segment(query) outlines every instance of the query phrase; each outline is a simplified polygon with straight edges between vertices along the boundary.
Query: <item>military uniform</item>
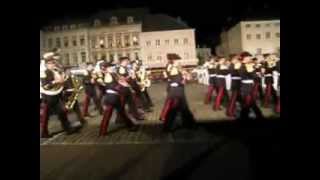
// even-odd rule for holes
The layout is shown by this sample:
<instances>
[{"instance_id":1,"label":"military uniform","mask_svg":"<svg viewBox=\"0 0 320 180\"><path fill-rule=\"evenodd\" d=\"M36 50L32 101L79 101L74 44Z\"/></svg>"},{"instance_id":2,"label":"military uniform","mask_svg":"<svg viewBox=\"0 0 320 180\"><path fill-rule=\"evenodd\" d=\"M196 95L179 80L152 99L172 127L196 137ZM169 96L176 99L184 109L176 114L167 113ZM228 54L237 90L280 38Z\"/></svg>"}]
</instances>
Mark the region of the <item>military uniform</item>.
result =
<instances>
[{"instance_id":1,"label":"military uniform","mask_svg":"<svg viewBox=\"0 0 320 180\"><path fill-rule=\"evenodd\" d=\"M231 83L231 90L232 94L231 95L231 99L228 106L227 113L228 116L233 117L235 116L236 101L237 101L241 102L240 93L241 81L240 70L242 63L238 60L236 61L230 65Z\"/></svg>"},{"instance_id":2,"label":"military uniform","mask_svg":"<svg viewBox=\"0 0 320 180\"><path fill-rule=\"evenodd\" d=\"M276 98L276 93L274 88L273 87L274 80L273 79L273 74L272 74L275 69L276 63L273 59L269 58L271 57L269 56L266 61L264 65L264 75L266 87L265 92L264 107L269 107L269 104L272 96L275 100Z\"/></svg>"},{"instance_id":3,"label":"military uniform","mask_svg":"<svg viewBox=\"0 0 320 180\"><path fill-rule=\"evenodd\" d=\"M127 67L120 65L117 69L117 71L116 71L119 76L123 81L123 84L119 83L121 84L120 94L121 92L121 101L123 106L125 106L125 104L128 104L129 106L129 111L136 119L140 120L144 119L141 114L139 114L137 106L132 91L133 87L130 86L130 78L131 80Z\"/></svg>"},{"instance_id":4,"label":"military uniform","mask_svg":"<svg viewBox=\"0 0 320 180\"><path fill-rule=\"evenodd\" d=\"M248 119L250 110L253 110L257 118L262 118L263 116L261 111L254 100L252 96L254 84L254 80L256 76L255 70L254 67L254 63L250 62L249 63L245 62L246 63L243 63L240 69L241 83L241 88L240 88L242 100L240 118L243 119ZM247 55L243 55L243 58L250 57L250 55L245 54Z\"/></svg>"},{"instance_id":5,"label":"military uniform","mask_svg":"<svg viewBox=\"0 0 320 180\"><path fill-rule=\"evenodd\" d=\"M66 110L64 106L64 104L61 93L63 87L59 88L61 91L60 90L56 90L57 93L50 94L50 91L57 85L53 82L59 75L60 77L59 72L52 70L46 69L40 78L41 80L42 89L43 107L43 113L40 120L42 132L41 137L49 137L48 125L48 121L51 114L56 113L58 114L58 117L61 122L63 128L69 135L77 130L72 128L69 121L68 120ZM46 61L52 61L52 59L50 59Z\"/></svg>"},{"instance_id":6,"label":"military uniform","mask_svg":"<svg viewBox=\"0 0 320 180\"><path fill-rule=\"evenodd\" d=\"M112 115L113 110L116 109L118 113L118 115L126 124L129 129L130 130L135 131L133 130L137 130L135 125L134 124L127 116L125 112L124 106L122 105L120 96L121 92L120 92L122 87L117 81L116 75L115 74L110 72L106 72L103 77L104 87L105 95L104 93L103 102L104 110L103 117L101 122L99 135L102 136L106 135L110 119ZM111 66L109 63L105 63L103 64L104 68Z\"/></svg>"},{"instance_id":7,"label":"military uniform","mask_svg":"<svg viewBox=\"0 0 320 180\"><path fill-rule=\"evenodd\" d=\"M68 76L68 77L64 83L63 97L64 103L68 102L69 99L72 94L74 93L75 89L74 85L72 81L72 77L70 76ZM83 117L81 112L80 107L78 100L75 100L75 103L72 110L76 113L78 119L83 125L87 123L85 119Z\"/></svg>"},{"instance_id":8,"label":"military uniform","mask_svg":"<svg viewBox=\"0 0 320 180\"><path fill-rule=\"evenodd\" d=\"M209 104L211 100L213 91L215 90L216 86L216 72L217 64L213 61L215 60L209 60L211 61L207 61L204 65L204 67L206 67L208 71L209 79L209 84L208 89L206 94L204 103L207 104Z\"/></svg>"},{"instance_id":9,"label":"military uniform","mask_svg":"<svg viewBox=\"0 0 320 180\"><path fill-rule=\"evenodd\" d=\"M280 61L279 59L276 63L276 67L275 70L278 76L277 89L277 101L275 111L278 113L280 113Z\"/></svg>"},{"instance_id":10,"label":"military uniform","mask_svg":"<svg viewBox=\"0 0 320 180\"><path fill-rule=\"evenodd\" d=\"M253 99L256 100L257 100L259 94L260 101L261 100L262 102L263 96L262 79L262 64L258 62L255 62L255 66L254 67L256 75L255 79L254 80L253 95Z\"/></svg>"},{"instance_id":11,"label":"military uniform","mask_svg":"<svg viewBox=\"0 0 320 180\"><path fill-rule=\"evenodd\" d=\"M185 81L182 74L181 69L173 64L168 64L167 66L166 73L169 80L168 83L168 91L166 101L161 114L160 120L164 121L164 125L163 130L166 132L171 130L171 127L176 117L177 113L181 112L183 123L183 125L189 128L190 128L194 127L195 123L195 121L193 115L188 106L188 104L185 96L184 87ZM177 55L173 54L167 54L168 60L176 60L181 58Z\"/></svg>"},{"instance_id":12,"label":"military uniform","mask_svg":"<svg viewBox=\"0 0 320 180\"><path fill-rule=\"evenodd\" d=\"M100 102L96 92L95 85L96 82L93 81L95 81L93 73L93 71L88 71L87 69L87 73L84 77L83 80L84 90L85 92L83 110L83 115L86 116L90 116L88 110L90 103L91 99L93 99L95 106L97 110L101 110L101 102Z\"/></svg>"},{"instance_id":13,"label":"military uniform","mask_svg":"<svg viewBox=\"0 0 320 180\"><path fill-rule=\"evenodd\" d=\"M218 90L218 93L216 98L215 101L213 108L215 110L219 110L221 109L220 106L223 98L226 97L228 99L229 99L226 87L226 76L230 73L228 65L219 63L221 64L219 64L217 65L217 69L216 74L217 72L216 81L217 86Z\"/></svg>"},{"instance_id":14,"label":"military uniform","mask_svg":"<svg viewBox=\"0 0 320 180\"><path fill-rule=\"evenodd\" d=\"M140 88L142 88L141 91L141 96L143 104L145 110L149 110L151 111L150 107L154 106L148 92L148 87L142 81L146 80L148 73L145 67L139 66L137 71L137 75L136 75L138 83L140 83ZM144 86L143 89L141 86Z\"/></svg>"}]
</instances>

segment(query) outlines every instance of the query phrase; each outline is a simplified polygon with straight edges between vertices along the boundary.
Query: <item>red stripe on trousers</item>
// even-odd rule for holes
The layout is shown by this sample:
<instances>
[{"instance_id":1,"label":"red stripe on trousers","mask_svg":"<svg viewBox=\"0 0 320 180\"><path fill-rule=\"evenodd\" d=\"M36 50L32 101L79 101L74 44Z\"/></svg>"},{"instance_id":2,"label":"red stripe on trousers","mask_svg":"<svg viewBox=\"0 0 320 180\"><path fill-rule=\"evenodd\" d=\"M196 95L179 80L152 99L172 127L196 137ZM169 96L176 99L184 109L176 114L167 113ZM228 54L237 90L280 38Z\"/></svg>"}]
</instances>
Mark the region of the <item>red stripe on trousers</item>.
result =
<instances>
[{"instance_id":1,"label":"red stripe on trousers","mask_svg":"<svg viewBox=\"0 0 320 180\"><path fill-rule=\"evenodd\" d=\"M211 100L212 94L214 90L215 89L213 85L209 85L208 88L208 89L205 99L205 104L208 104Z\"/></svg>"},{"instance_id":2,"label":"red stripe on trousers","mask_svg":"<svg viewBox=\"0 0 320 180\"><path fill-rule=\"evenodd\" d=\"M100 136L104 136L106 134L108 127L110 119L112 115L113 109L113 107L108 105L105 109L102 120L100 126L100 130L99 134Z\"/></svg>"},{"instance_id":3,"label":"red stripe on trousers","mask_svg":"<svg viewBox=\"0 0 320 180\"><path fill-rule=\"evenodd\" d=\"M278 113L280 113L280 98L279 96L277 100L276 111Z\"/></svg>"},{"instance_id":4,"label":"red stripe on trousers","mask_svg":"<svg viewBox=\"0 0 320 180\"><path fill-rule=\"evenodd\" d=\"M269 106L270 96L271 98L271 85L272 84L268 83L266 89L266 93L265 97L264 106L267 107Z\"/></svg>"},{"instance_id":5,"label":"red stripe on trousers","mask_svg":"<svg viewBox=\"0 0 320 180\"><path fill-rule=\"evenodd\" d=\"M257 99L258 90L259 84L257 81L254 85L253 92L253 99Z\"/></svg>"},{"instance_id":6,"label":"red stripe on trousers","mask_svg":"<svg viewBox=\"0 0 320 180\"><path fill-rule=\"evenodd\" d=\"M173 99L169 98L167 98L163 108L160 115L160 120L165 122L167 118L166 118L168 113L171 108L173 104Z\"/></svg>"},{"instance_id":7,"label":"red stripe on trousers","mask_svg":"<svg viewBox=\"0 0 320 180\"><path fill-rule=\"evenodd\" d=\"M88 115L88 110L90 98L87 94L85 94L84 101L83 110L83 114L84 116Z\"/></svg>"},{"instance_id":8,"label":"red stripe on trousers","mask_svg":"<svg viewBox=\"0 0 320 180\"><path fill-rule=\"evenodd\" d=\"M251 105L252 100L252 96L251 95L247 95L245 98L245 106L248 107Z\"/></svg>"},{"instance_id":9,"label":"red stripe on trousers","mask_svg":"<svg viewBox=\"0 0 320 180\"><path fill-rule=\"evenodd\" d=\"M218 95L215 102L214 107L215 111L216 110L220 107L222 98L224 94L224 87L219 87Z\"/></svg>"}]
</instances>

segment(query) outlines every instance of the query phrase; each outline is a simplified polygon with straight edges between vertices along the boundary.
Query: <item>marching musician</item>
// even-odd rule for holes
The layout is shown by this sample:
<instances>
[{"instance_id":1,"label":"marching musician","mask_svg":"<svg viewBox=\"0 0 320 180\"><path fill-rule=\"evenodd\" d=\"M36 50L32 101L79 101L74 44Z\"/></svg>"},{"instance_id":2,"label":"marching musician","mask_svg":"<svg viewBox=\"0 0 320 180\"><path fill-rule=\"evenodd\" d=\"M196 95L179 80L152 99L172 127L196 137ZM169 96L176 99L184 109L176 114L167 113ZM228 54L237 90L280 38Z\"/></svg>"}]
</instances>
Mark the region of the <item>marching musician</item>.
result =
<instances>
[{"instance_id":1,"label":"marching musician","mask_svg":"<svg viewBox=\"0 0 320 180\"><path fill-rule=\"evenodd\" d=\"M262 55L257 55L256 58L254 58L252 59L255 65L254 68L255 68L256 76L254 80L253 97L254 100L257 100L259 94L259 98L263 103L263 96L262 79L262 70L263 64L264 59Z\"/></svg>"},{"instance_id":2,"label":"marching musician","mask_svg":"<svg viewBox=\"0 0 320 180\"><path fill-rule=\"evenodd\" d=\"M72 108L73 109L66 109L70 111L72 111L71 110L75 112L79 121L80 121L82 125L88 124L87 123L87 122L84 118L81 112L77 97L72 97L75 96L75 93L79 93L80 92L75 92L80 90L80 88L79 87L75 87L74 81L77 81L70 72L69 70L66 74L67 77L65 78L63 94L63 99L65 104L70 103L74 103ZM79 89L75 89L75 88L79 88ZM80 87L80 82L79 85ZM71 98L76 98L74 99ZM75 102L72 102L73 101Z\"/></svg>"},{"instance_id":3,"label":"marching musician","mask_svg":"<svg viewBox=\"0 0 320 180\"><path fill-rule=\"evenodd\" d=\"M216 86L216 72L217 64L214 58L212 57L206 61L204 65L205 69L206 67L209 75L209 84L207 92L204 103L207 104L209 104L211 100L213 91L215 90Z\"/></svg>"},{"instance_id":4,"label":"marching musician","mask_svg":"<svg viewBox=\"0 0 320 180\"><path fill-rule=\"evenodd\" d=\"M215 102L213 108L215 110L221 110L221 108L220 106L223 98L225 97L228 99L229 99L228 94L226 87L226 76L230 73L229 70L229 66L227 61L224 57L220 57L219 60L216 71L216 80L218 91L217 98L216 96Z\"/></svg>"},{"instance_id":5,"label":"marching musician","mask_svg":"<svg viewBox=\"0 0 320 180\"><path fill-rule=\"evenodd\" d=\"M85 92L83 110L83 116L86 117L90 117L92 116L88 111L91 99L92 99L95 105L95 107L97 110L101 110L101 104L98 97L95 87L96 81L96 77L93 71L94 71L94 67L92 63L88 63L87 65L86 72L83 79L84 88Z\"/></svg>"},{"instance_id":6,"label":"marching musician","mask_svg":"<svg viewBox=\"0 0 320 180\"><path fill-rule=\"evenodd\" d=\"M109 124L110 119L112 115L113 110L116 109L118 113L118 115L126 124L129 129L129 131L136 131L137 127L127 116L125 112L124 106L121 103L120 92L122 87L121 86L118 82L117 80L117 76L113 71L111 63L107 62L105 62L101 64L101 68L103 73L103 77L104 89L105 93L103 99L103 107L104 111L102 120L100 125L100 129L99 136L105 136L107 133L107 131Z\"/></svg>"},{"instance_id":7,"label":"marching musician","mask_svg":"<svg viewBox=\"0 0 320 180\"><path fill-rule=\"evenodd\" d=\"M240 92L241 80L240 73L240 69L242 64L237 55L230 55L231 63L230 67L231 81L231 99L228 106L227 111L227 116L233 117L235 116L236 104L237 101L241 103Z\"/></svg>"},{"instance_id":8,"label":"marching musician","mask_svg":"<svg viewBox=\"0 0 320 180\"><path fill-rule=\"evenodd\" d=\"M132 85L132 75L129 70L128 68L129 62L129 58L127 57L121 57L120 60L120 64L116 72L119 77L119 83L120 83L122 88L121 89L122 103L123 107L126 103L127 104L129 105L129 112L133 115L135 119L139 120L143 120L145 118L139 113L136 102L134 98L133 92L134 88L130 85Z\"/></svg>"},{"instance_id":9,"label":"marching musician","mask_svg":"<svg viewBox=\"0 0 320 180\"><path fill-rule=\"evenodd\" d=\"M241 83L241 87L240 87L242 103L241 102L242 109L241 107L240 119L244 120L248 119L250 110L253 110L257 118L263 118L262 112L261 111L254 100L252 96L254 81L256 74L254 67L255 65L252 60L252 56L251 54L247 52L243 52L240 56L241 56L242 62L243 63L240 69Z\"/></svg>"},{"instance_id":10,"label":"marching musician","mask_svg":"<svg viewBox=\"0 0 320 180\"><path fill-rule=\"evenodd\" d=\"M48 129L48 121L51 114L55 111L58 115L58 117L61 122L63 129L68 133L66 134L71 134L78 130L77 128L72 128L68 120L67 115L61 95L63 88L64 78L63 74L61 70L57 69L56 62L53 57L55 53L48 53L44 54L46 69L41 75L41 90L43 101L44 106L43 110L43 114L41 117L41 128L42 130L41 137L44 138L50 137Z\"/></svg>"},{"instance_id":11,"label":"marching musician","mask_svg":"<svg viewBox=\"0 0 320 180\"><path fill-rule=\"evenodd\" d=\"M191 128L195 127L195 122L194 117L192 113L189 108L186 98L184 88L186 81L190 78L187 73L178 65L177 60L181 59L179 55L175 54L167 54L168 63L166 67L165 75L168 79L168 87L167 98L161 113L160 120L164 121L164 125L163 130L165 132L170 132L173 124L176 117L177 113L181 112L183 122L183 126L186 126L187 128Z\"/></svg>"},{"instance_id":12,"label":"marching musician","mask_svg":"<svg viewBox=\"0 0 320 180\"><path fill-rule=\"evenodd\" d=\"M273 74L272 74L275 69L276 65L275 59L270 55L272 54L266 54L265 57L265 61L266 61L262 69L264 75L266 87L265 92L264 107L269 107L269 104L272 96L275 100L276 98L276 93L274 88L273 87L274 80L273 79Z\"/></svg>"},{"instance_id":13,"label":"marching musician","mask_svg":"<svg viewBox=\"0 0 320 180\"><path fill-rule=\"evenodd\" d=\"M154 106L152 101L150 97L148 92L148 88L151 86L151 82L149 78L147 77L151 74L149 73L151 72L147 71L146 67L142 65L142 62L140 62L140 63L137 70L137 79L139 84L140 84L142 95L143 100L145 103L147 107L152 107Z\"/></svg>"}]
</instances>

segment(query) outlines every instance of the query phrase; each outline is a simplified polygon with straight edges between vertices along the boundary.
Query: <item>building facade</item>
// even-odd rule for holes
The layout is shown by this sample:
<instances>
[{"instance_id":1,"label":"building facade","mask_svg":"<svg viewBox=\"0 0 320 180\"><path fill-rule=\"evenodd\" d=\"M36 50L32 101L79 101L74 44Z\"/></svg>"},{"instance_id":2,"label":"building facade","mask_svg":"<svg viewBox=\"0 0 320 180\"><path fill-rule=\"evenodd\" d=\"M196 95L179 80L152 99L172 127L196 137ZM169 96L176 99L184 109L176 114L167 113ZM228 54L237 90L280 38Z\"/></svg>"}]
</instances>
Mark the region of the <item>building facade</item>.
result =
<instances>
[{"instance_id":1,"label":"building facade","mask_svg":"<svg viewBox=\"0 0 320 180\"><path fill-rule=\"evenodd\" d=\"M231 28L227 31L223 31L220 37L221 43L216 49L216 54L226 56L235 53L239 53L243 51L247 51L253 54L276 53L280 53L280 20L267 20L265 21L242 21L237 24Z\"/></svg>"},{"instance_id":2,"label":"building facade","mask_svg":"<svg viewBox=\"0 0 320 180\"><path fill-rule=\"evenodd\" d=\"M100 59L112 60L117 62L120 56L127 56L131 59L140 59L150 67L164 67L166 60L166 54L171 52L178 53L183 59L181 62L186 65L192 64L196 62L195 41L194 30L183 24L180 18L175 19L165 15L150 15L147 9L123 9L107 12L100 12L87 19L78 21L73 20L66 22L53 23L45 27L42 35L41 46L44 51L49 51L55 48L61 48L61 63L67 66L76 66L82 63L89 62L95 62Z\"/></svg>"},{"instance_id":3,"label":"building facade","mask_svg":"<svg viewBox=\"0 0 320 180\"><path fill-rule=\"evenodd\" d=\"M181 30L155 31L149 32L143 32L141 35L141 55L142 59L147 66L151 68L156 68L163 67L167 63L167 59L166 54L171 53L175 53L179 55L182 59L180 61L181 65L185 66L196 65L198 60L196 56L195 41L195 36L194 29L183 29Z\"/></svg>"}]
</instances>

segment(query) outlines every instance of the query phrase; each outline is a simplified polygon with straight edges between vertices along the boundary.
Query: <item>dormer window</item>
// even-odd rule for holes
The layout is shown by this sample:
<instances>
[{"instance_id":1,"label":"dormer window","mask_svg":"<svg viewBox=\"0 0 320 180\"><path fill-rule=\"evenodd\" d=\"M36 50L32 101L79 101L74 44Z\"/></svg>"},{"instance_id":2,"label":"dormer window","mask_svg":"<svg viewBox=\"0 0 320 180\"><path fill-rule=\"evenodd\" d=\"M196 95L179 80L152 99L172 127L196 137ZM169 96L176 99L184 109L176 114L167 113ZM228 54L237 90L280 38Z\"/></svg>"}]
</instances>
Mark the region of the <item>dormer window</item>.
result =
<instances>
[{"instance_id":1,"label":"dormer window","mask_svg":"<svg viewBox=\"0 0 320 180\"><path fill-rule=\"evenodd\" d=\"M113 16L112 18L111 16L110 23L113 25L118 24L118 20L117 17Z\"/></svg>"},{"instance_id":2,"label":"dormer window","mask_svg":"<svg viewBox=\"0 0 320 180\"><path fill-rule=\"evenodd\" d=\"M128 24L132 24L134 20L132 16L128 16L130 17L127 17L127 22Z\"/></svg>"},{"instance_id":3,"label":"dormer window","mask_svg":"<svg viewBox=\"0 0 320 180\"><path fill-rule=\"evenodd\" d=\"M59 31L60 29L60 27L59 26L55 26L54 29L55 31Z\"/></svg>"},{"instance_id":4,"label":"dormer window","mask_svg":"<svg viewBox=\"0 0 320 180\"><path fill-rule=\"evenodd\" d=\"M101 25L101 21L97 19L94 21L94 26L100 26Z\"/></svg>"},{"instance_id":5,"label":"dormer window","mask_svg":"<svg viewBox=\"0 0 320 180\"><path fill-rule=\"evenodd\" d=\"M73 23L70 27L70 29L75 29L76 27L75 23L74 25Z\"/></svg>"}]
</instances>

